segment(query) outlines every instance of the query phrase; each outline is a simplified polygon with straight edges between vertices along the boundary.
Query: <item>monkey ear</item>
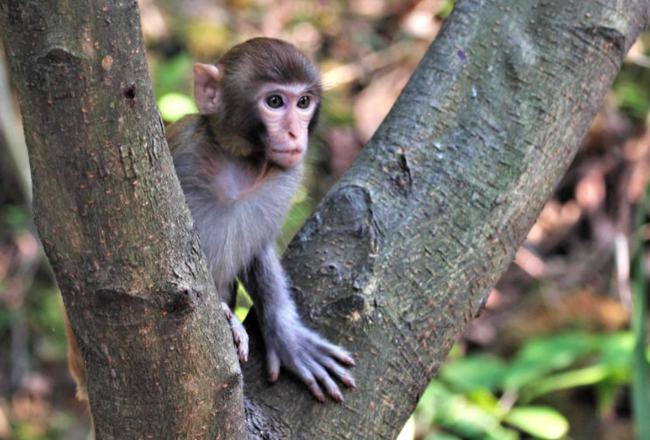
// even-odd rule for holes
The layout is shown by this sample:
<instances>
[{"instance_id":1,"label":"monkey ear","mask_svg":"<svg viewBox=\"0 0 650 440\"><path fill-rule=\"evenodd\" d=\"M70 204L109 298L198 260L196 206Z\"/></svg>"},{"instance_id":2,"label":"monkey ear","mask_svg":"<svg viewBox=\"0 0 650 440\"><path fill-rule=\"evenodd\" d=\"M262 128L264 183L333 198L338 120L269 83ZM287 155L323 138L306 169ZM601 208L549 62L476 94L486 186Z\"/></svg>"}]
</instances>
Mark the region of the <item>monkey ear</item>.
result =
<instances>
[{"instance_id":1,"label":"monkey ear","mask_svg":"<svg viewBox=\"0 0 650 440\"><path fill-rule=\"evenodd\" d=\"M195 99L198 109L201 114L211 114L218 111L221 101L221 85L222 73L219 67L215 65L196 63L193 68L194 76L194 93Z\"/></svg>"}]
</instances>

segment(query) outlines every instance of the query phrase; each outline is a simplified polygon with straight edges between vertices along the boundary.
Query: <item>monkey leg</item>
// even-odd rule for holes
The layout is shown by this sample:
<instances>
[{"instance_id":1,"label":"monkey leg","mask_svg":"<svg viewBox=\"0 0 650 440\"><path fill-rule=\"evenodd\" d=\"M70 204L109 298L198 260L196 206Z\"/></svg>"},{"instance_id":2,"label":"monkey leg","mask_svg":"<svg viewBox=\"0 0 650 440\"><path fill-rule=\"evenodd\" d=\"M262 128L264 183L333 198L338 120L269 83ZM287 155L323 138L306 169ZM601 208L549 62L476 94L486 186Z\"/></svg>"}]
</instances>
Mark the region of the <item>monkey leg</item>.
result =
<instances>
[{"instance_id":1,"label":"monkey leg","mask_svg":"<svg viewBox=\"0 0 650 440\"><path fill-rule=\"evenodd\" d=\"M240 362L245 362L248 360L249 346L249 337L244 327L237 317L234 314L229 306L224 302L222 302L222 307L229 322L232 334L237 350Z\"/></svg>"},{"instance_id":2,"label":"monkey leg","mask_svg":"<svg viewBox=\"0 0 650 440\"><path fill-rule=\"evenodd\" d=\"M355 365L354 359L346 350L330 342L303 324L299 316L294 302L290 294L286 277L273 246L269 246L254 259L243 279L247 289L252 295L266 348L268 377L270 382L275 382L278 378L282 366L293 373L306 384L310 391L319 401L324 402L327 395L339 403L344 400L342 392L336 382L337 379L349 388L356 388L355 382L348 368Z\"/></svg>"}]
</instances>

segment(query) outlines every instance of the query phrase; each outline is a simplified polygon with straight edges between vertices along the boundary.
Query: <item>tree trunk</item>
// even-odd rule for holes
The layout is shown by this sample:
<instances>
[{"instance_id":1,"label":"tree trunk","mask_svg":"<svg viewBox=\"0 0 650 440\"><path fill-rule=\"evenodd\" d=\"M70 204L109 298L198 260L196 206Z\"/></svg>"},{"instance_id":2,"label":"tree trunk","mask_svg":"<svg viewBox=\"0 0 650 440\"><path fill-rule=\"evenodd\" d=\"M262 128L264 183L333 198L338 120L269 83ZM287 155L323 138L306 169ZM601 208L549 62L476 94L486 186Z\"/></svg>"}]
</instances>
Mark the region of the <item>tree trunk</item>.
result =
<instances>
[{"instance_id":1,"label":"tree trunk","mask_svg":"<svg viewBox=\"0 0 650 440\"><path fill-rule=\"evenodd\" d=\"M648 23L650 1L587 2L582 0L460 0L390 113L352 167L327 196L294 239L283 258L308 323L355 352L358 391L347 394L345 405L317 405L295 380L285 376L272 388L263 381L263 357L258 355L244 368L246 395L255 399L258 408L272 414L281 437L306 439L361 438L373 439L394 438L414 409L418 399L452 345L478 311L491 288L505 270L548 197L570 163L629 47Z\"/></svg>"},{"instance_id":2,"label":"tree trunk","mask_svg":"<svg viewBox=\"0 0 650 440\"><path fill-rule=\"evenodd\" d=\"M258 438L394 438L430 379L511 259L542 206L570 162L629 46L649 21L649 1L585 2L581 0L461 0L385 121L346 176L332 189L290 245L283 261L295 286L294 292L308 323L355 352L358 391L346 394L346 404L317 404L302 386L285 374L277 385L265 383L261 350L256 346L245 369L248 434ZM89 368L91 400L99 438L242 438L241 401L238 370L230 337L207 277L172 170L148 84L135 3L70 0L68 9L55 11L40 1L6 1L0 5L0 24L20 97L34 178L37 221Z\"/></svg>"},{"instance_id":3,"label":"tree trunk","mask_svg":"<svg viewBox=\"0 0 650 440\"><path fill-rule=\"evenodd\" d=\"M242 438L244 430L241 372L232 343L232 337L204 262L172 163L150 87L136 1L87 1L53 2L14 0L0 2L0 29L20 101L33 178L35 220L48 257L53 268L87 367L89 397L98 439L153 439Z\"/></svg>"}]
</instances>

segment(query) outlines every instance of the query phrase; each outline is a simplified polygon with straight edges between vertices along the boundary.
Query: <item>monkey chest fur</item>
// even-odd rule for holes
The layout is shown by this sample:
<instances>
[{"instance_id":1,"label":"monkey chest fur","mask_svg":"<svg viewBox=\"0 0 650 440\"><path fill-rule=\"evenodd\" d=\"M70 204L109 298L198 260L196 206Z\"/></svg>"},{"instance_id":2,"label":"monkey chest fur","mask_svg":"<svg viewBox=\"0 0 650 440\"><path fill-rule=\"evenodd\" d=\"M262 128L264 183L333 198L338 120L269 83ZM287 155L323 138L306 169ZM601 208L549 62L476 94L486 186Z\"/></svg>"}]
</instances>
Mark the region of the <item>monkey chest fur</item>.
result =
<instances>
[{"instance_id":1,"label":"monkey chest fur","mask_svg":"<svg viewBox=\"0 0 650 440\"><path fill-rule=\"evenodd\" d=\"M216 284L224 300L229 301L230 285L234 280L266 246L272 246L288 210L302 173L300 168L287 171L274 170L264 177L252 182L243 177L240 170L235 166L220 167L206 179L197 177L195 173L184 174L183 157L176 157L175 162L178 175L200 239L201 245Z\"/></svg>"}]
</instances>

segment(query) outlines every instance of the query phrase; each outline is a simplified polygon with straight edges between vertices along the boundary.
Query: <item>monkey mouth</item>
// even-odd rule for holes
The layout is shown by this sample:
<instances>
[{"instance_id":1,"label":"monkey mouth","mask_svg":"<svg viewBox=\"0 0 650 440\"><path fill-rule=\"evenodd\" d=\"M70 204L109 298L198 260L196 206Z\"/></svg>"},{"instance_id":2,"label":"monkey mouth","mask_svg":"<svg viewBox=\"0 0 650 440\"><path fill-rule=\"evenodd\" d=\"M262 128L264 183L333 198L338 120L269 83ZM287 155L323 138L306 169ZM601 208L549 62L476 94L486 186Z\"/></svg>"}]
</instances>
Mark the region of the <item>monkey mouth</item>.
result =
<instances>
[{"instance_id":1,"label":"monkey mouth","mask_svg":"<svg viewBox=\"0 0 650 440\"><path fill-rule=\"evenodd\" d=\"M291 168L296 165L301 161L304 149L297 147L295 148L271 148L269 152L269 158L271 162L282 168L286 169Z\"/></svg>"},{"instance_id":2,"label":"monkey mouth","mask_svg":"<svg viewBox=\"0 0 650 440\"><path fill-rule=\"evenodd\" d=\"M282 155L288 155L290 156L302 154L302 149L300 148L286 149L273 149L272 147L271 151L272 153Z\"/></svg>"}]
</instances>

